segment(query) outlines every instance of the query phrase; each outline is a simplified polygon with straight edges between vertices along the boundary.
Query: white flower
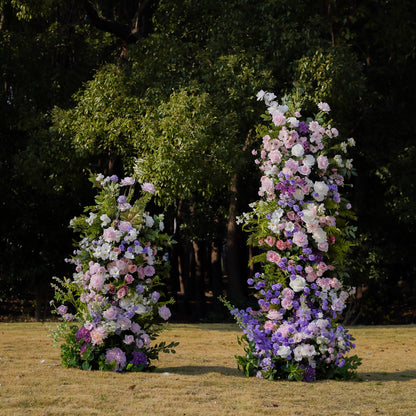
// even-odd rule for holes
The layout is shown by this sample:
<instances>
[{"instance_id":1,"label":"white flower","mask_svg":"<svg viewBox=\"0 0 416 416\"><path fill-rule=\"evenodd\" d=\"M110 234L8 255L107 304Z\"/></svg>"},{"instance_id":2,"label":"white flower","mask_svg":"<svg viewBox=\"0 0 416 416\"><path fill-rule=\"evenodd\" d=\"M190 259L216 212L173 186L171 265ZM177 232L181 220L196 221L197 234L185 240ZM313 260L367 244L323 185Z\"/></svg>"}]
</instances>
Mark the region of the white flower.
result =
<instances>
[{"instance_id":1,"label":"white flower","mask_svg":"<svg viewBox=\"0 0 416 416\"><path fill-rule=\"evenodd\" d=\"M115 278L118 278L119 274L119 269L115 266L113 267L109 270L110 275Z\"/></svg>"},{"instance_id":2,"label":"white flower","mask_svg":"<svg viewBox=\"0 0 416 416\"><path fill-rule=\"evenodd\" d=\"M306 280L302 276L298 275L297 274L296 279L290 281L289 285L295 292L299 292L303 290L305 288L306 284Z\"/></svg>"},{"instance_id":3,"label":"white flower","mask_svg":"<svg viewBox=\"0 0 416 416\"><path fill-rule=\"evenodd\" d=\"M291 117L287 118L288 123L289 121L289 126L292 128L297 128L299 125L299 120L295 117Z\"/></svg>"},{"instance_id":4,"label":"white flower","mask_svg":"<svg viewBox=\"0 0 416 416\"><path fill-rule=\"evenodd\" d=\"M342 168L343 166L344 168L344 166L341 155L336 155L334 158L334 160L338 166Z\"/></svg>"},{"instance_id":5,"label":"white flower","mask_svg":"<svg viewBox=\"0 0 416 416\"><path fill-rule=\"evenodd\" d=\"M162 231L164 230L164 223L165 222L161 221L159 223L159 230Z\"/></svg>"},{"instance_id":6,"label":"white flower","mask_svg":"<svg viewBox=\"0 0 416 416\"><path fill-rule=\"evenodd\" d=\"M346 168L350 170L351 170L353 166L352 163L353 159L347 159L345 165Z\"/></svg>"},{"instance_id":7,"label":"white flower","mask_svg":"<svg viewBox=\"0 0 416 416\"><path fill-rule=\"evenodd\" d=\"M89 223L87 224L91 226L97 216L96 214L92 213L90 213L88 219L87 217L86 222Z\"/></svg>"},{"instance_id":8,"label":"white flower","mask_svg":"<svg viewBox=\"0 0 416 416\"><path fill-rule=\"evenodd\" d=\"M263 100L266 93L264 90L260 90L256 95L257 99L257 101L261 101Z\"/></svg>"},{"instance_id":9,"label":"white flower","mask_svg":"<svg viewBox=\"0 0 416 416\"><path fill-rule=\"evenodd\" d=\"M345 153L347 153L347 143L345 142L341 142L343 143L340 143L341 150Z\"/></svg>"},{"instance_id":10,"label":"white flower","mask_svg":"<svg viewBox=\"0 0 416 416\"><path fill-rule=\"evenodd\" d=\"M293 223L294 222L288 221L290 222L286 222L285 227L285 231L292 232L294 230L295 226Z\"/></svg>"},{"instance_id":11,"label":"white flower","mask_svg":"<svg viewBox=\"0 0 416 416\"><path fill-rule=\"evenodd\" d=\"M266 106L270 106L271 102L273 102L275 100L276 96L274 93L265 93L264 95L264 99Z\"/></svg>"},{"instance_id":12,"label":"white flower","mask_svg":"<svg viewBox=\"0 0 416 416\"><path fill-rule=\"evenodd\" d=\"M108 225L111 221L111 220L108 216L107 214L104 214L100 216L101 224L102 227L104 227Z\"/></svg>"},{"instance_id":13,"label":"white flower","mask_svg":"<svg viewBox=\"0 0 416 416\"><path fill-rule=\"evenodd\" d=\"M154 220L151 216L147 216L146 214L145 218L145 222L147 227L150 228L154 225Z\"/></svg>"},{"instance_id":14,"label":"white flower","mask_svg":"<svg viewBox=\"0 0 416 416\"><path fill-rule=\"evenodd\" d=\"M293 156L299 157L303 156L304 152L304 149L302 145L298 143L299 144L294 145L291 150Z\"/></svg>"},{"instance_id":15,"label":"white flower","mask_svg":"<svg viewBox=\"0 0 416 416\"><path fill-rule=\"evenodd\" d=\"M277 351L277 355L278 355L283 358L287 358L290 355L291 351L291 350L289 346L282 346L284 345L280 346L278 350Z\"/></svg>"},{"instance_id":16,"label":"white flower","mask_svg":"<svg viewBox=\"0 0 416 416\"><path fill-rule=\"evenodd\" d=\"M325 183L321 181L318 181L314 183L314 192L319 195L314 195L314 197L317 201L321 201L325 198L329 191L329 187Z\"/></svg>"},{"instance_id":17,"label":"white flower","mask_svg":"<svg viewBox=\"0 0 416 416\"><path fill-rule=\"evenodd\" d=\"M356 144L355 140L353 139L355 138L349 138L347 141L349 146L354 147Z\"/></svg>"},{"instance_id":18,"label":"white flower","mask_svg":"<svg viewBox=\"0 0 416 416\"><path fill-rule=\"evenodd\" d=\"M133 260L135 258L134 254L128 251L126 251L124 255L125 258Z\"/></svg>"},{"instance_id":19,"label":"white flower","mask_svg":"<svg viewBox=\"0 0 416 416\"><path fill-rule=\"evenodd\" d=\"M299 188L297 188L293 194L293 197L297 200L301 201L303 200L305 195L303 191Z\"/></svg>"},{"instance_id":20,"label":"white flower","mask_svg":"<svg viewBox=\"0 0 416 416\"><path fill-rule=\"evenodd\" d=\"M309 167L312 167L315 163L315 159L313 155L308 154L308 155L305 156L303 160L303 164Z\"/></svg>"}]
</instances>

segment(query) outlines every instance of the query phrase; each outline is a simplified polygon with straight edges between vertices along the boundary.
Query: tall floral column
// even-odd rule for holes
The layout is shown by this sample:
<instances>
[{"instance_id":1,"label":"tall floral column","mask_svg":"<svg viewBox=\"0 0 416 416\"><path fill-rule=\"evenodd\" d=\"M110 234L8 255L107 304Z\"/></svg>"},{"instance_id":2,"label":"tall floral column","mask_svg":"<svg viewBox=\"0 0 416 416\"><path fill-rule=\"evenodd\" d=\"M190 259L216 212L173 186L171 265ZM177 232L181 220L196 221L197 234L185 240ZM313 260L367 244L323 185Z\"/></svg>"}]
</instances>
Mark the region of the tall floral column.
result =
<instances>
[{"instance_id":1,"label":"tall floral column","mask_svg":"<svg viewBox=\"0 0 416 416\"><path fill-rule=\"evenodd\" d=\"M245 345L246 355L238 357L238 364L247 374L270 379L285 379L310 381L322 378L350 378L361 361L355 356L346 358L346 353L355 347L346 329L339 323L348 298L355 290L343 286L342 277L346 272L343 267L343 260L353 242L355 227L348 222L355 218L349 203L341 194L345 178L353 174L352 160L345 158L349 148L355 145L354 139L342 140L337 129L327 119L330 108L327 103L318 103L316 118L304 120L296 103L287 99L279 104L274 94L260 91L256 97L266 103L267 111L264 119L269 123L258 128L262 139L262 149L253 152L262 175L258 194L260 199L251 205L252 211L241 216L239 220L250 234L249 243L260 248L261 253L252 260L261 263L263 269L247 282L255 291L258 309L235 310L226 302L244 333L240 343Z\"/></svg>"},{"instance_id":2,"label":"tall floral column","mask_svg":"<svg viewBox=\"0 0 416 416\"><path fill-rule=\"evenodd\" d=\"M162 328L161 323L166 321L171 314L167 305L173 301L162 301L163 280L167 275L167 258L163 250L172 242L164 232L163 215L151 216L145 209L154 192L153 184L146 183L141 185L141 197L133 202L135 180L129 176L120 181L116 176L106 177L100 175L90 177L94 187L98 190L94 206L85 208L85 214L73 219L69 225L82 235L73 256L69 261L76 268L72 277L63 279L55 278L55 309L62 319L62 323L54 332L54 340L61 343L62 364L66 367L120 371L141 371L151 368L151 361L158 358L159 352L172 352L177 343L151 344Z\"/></svg>"}]
</instances>

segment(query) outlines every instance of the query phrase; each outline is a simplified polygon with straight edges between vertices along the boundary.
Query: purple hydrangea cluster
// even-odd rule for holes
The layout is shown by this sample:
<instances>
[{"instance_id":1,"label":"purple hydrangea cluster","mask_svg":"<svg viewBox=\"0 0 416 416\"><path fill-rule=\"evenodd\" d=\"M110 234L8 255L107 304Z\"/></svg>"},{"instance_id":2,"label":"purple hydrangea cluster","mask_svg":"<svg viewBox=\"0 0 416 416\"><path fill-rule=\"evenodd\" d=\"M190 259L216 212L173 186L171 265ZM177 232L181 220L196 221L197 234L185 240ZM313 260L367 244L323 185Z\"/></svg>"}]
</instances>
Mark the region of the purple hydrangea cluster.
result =
<instances>
[{"instance_id":1,"label":"purple hydrangea cluster","mask_svg":"<svg viewBox=\"0 0 416 416\"><path fill-rule=\"evenodd\" d=\"M315 118L302 121L300 111L294 102L277 103L275 94L259 91L257 98L265 101L272 124L264 127L261 151L253 150L255 161L262 173L259 191L259 200L251 204L252 211L243 215L238 219L245 229L251 233L250 243L260 248L261 253L255 260L263 264L263 270L247 281L254 290L259 309L231 310L243 330L250 347L250 353L255 359L254 366L258 377L273 378L286 378L296 370L306 382L318 378L323 368L344 366L344 356L354 345L349 334L339 322L348 298L354 293L354 289L342 286L338 265L342 263L340 256L350 247L344 233L349 226L346 218L353 217L350 204L339 193L344 184L344 178L353 173L352 160L345 158L348 148L355 145L354 139L340 140L338 130L323 121L330 108L327 103L318 103L319 111Z\"/></svg>"}]
</instances>

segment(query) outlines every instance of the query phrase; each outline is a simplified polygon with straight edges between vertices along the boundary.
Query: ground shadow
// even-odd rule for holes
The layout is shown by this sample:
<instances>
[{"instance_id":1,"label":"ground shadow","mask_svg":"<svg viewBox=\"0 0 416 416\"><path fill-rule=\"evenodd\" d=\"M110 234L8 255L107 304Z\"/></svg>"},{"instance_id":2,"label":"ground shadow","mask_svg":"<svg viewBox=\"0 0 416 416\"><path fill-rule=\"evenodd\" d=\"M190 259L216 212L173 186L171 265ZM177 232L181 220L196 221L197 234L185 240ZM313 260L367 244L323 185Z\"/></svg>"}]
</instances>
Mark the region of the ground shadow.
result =
<instances>
[{"instance_id":1,"label":"ground shadow","mask_svg":"<svg viewBox=\"0 0 416 416\"><path fill-rule=\"evenodd\" d=\"M239 376L244 377L243 373L236 368L232 368L223 366L180 366L176 367L169 367L159 368L159 372L176 374L185 375L198 375L211 373L215 373L227 376Z\"/></svg>"},{"instance_id":2,"label":"ground shadow","mask_svg":"<svg viewBox=\"0 0 416 416\"><path fill-rule=\"evenodd\" d=\"M416 379L416 370L403 370L405 371L385 372L359 372L357 373L361 380L361 381L368 382L375 381L379 382L388 381L402 381L400 382Z\"/></svg>"}]
</instances>

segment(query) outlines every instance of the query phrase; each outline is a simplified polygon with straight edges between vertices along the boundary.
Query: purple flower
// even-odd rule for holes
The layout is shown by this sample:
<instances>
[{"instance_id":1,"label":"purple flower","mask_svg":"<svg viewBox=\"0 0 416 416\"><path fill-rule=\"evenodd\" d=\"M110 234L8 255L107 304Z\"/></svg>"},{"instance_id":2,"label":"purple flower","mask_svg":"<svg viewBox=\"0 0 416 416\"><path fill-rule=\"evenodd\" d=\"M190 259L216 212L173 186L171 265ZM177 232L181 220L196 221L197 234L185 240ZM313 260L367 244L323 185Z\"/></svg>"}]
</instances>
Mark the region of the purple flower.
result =
<instances>
[{"instance_id":1,"label":"purple flower","mask_svg":"<svg viewBox=\"0 0 416 416\"><path fill-rule=\"evenodd\" d=\"M110 177L110 181L117 183L118 182L118 178L117 175L113 175Z\"/></svg>"},{"instance_id":2,"label":"purple flower","mask_svg":"<svg viewBox=\"0 0 416 416\"><path fill-rule=\"evenodd\" d=\"M143 352L137 351L133 351L132 354L133 357L130 363L137 367L138 366L142 364L147 364L147 357Z\"/></svg>"},{"instance_id":3,"label":"purple flower","mask_svg":"<svg viewBox=\"0 0 416 416\"><path fill-rule=\"evenodd\" d=\"M119 348L115 347L116 348L108 349L106 352L106 363L109 364L115 362L114 372L115 371L121 371L124 369L126 362L126 357L124 352Z\"/></svg>"}]
</instances>

